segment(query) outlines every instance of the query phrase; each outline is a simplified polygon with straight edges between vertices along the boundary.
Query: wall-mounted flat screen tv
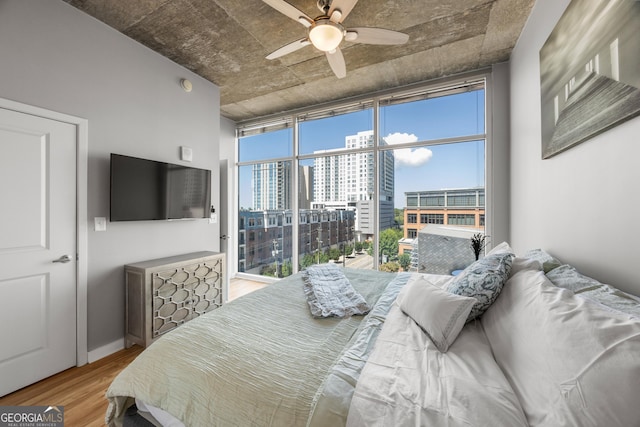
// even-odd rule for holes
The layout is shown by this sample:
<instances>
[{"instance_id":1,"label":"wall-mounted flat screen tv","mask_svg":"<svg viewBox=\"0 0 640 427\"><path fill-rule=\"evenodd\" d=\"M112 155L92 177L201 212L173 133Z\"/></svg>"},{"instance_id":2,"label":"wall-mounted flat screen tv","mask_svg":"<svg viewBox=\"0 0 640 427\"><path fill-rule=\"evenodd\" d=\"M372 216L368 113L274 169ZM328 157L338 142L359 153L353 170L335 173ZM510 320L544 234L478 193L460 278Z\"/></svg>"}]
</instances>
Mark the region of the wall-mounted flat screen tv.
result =
<instances>
[{"instance_id":1,"label":"wall-mounted flat screen tv","mask_svg":"<svg viewBox=\"0 0 640 427\"><path fill-rule=\"evenodd\" d=\"M181 219L208 218L210 214L211 200L211 171L186 166L138 158L112 153L110 161L110 221L174 220Z\"/></svg>"}]
</instances>

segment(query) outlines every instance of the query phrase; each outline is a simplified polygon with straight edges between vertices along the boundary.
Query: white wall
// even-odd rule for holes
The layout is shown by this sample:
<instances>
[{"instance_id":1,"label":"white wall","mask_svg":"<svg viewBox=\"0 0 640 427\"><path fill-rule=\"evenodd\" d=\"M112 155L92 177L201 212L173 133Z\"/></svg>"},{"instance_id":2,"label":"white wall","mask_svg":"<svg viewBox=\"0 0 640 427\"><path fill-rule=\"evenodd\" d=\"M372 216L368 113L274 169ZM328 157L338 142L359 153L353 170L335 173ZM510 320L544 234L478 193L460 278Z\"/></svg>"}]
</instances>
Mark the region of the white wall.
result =
<instances>
[{"instance_id":1,"label":"white wall","mask_svg":"<svg viewBox=\"0 0 640 427\"><path fill-rule=\"evenodd\" d=\"M541 160L541 133L539 51L570 1L566 0L538 0L511 58L511 244L518 253L540 246L565 262L574 265L582 273L636 294L640 294L640 282L637 275L639 230L635 219L640 218L640 202L636 185L640 180L640 168L637 160L640 155L640 118L634 119L547 160Z\"/></svg>"},{"instance_id":2,"label":"white wall","mask_svg":"<svg viewBox=\"0 0 640 427\"><path fill-rule=\"evenodd\" d=\"M124 264L195 251L220 249L218 224L211 225L205 220L168 222L158 221L108 223L106 232L93 232L93 217L109 217L109 154L113 152L180 164L178 147L185 145L193 148L194 160L191 165L212 170L214 188L212 202L217 207L219 203L219 108L219 88L59 0L36 1L0 0L0 97L88 119L89 126L88 193L88 348L93 350L121 339L124 334ZM183 92L179 84L180 78L188 78L194 84L192 93Z\"/></svg>"}]
</instances>

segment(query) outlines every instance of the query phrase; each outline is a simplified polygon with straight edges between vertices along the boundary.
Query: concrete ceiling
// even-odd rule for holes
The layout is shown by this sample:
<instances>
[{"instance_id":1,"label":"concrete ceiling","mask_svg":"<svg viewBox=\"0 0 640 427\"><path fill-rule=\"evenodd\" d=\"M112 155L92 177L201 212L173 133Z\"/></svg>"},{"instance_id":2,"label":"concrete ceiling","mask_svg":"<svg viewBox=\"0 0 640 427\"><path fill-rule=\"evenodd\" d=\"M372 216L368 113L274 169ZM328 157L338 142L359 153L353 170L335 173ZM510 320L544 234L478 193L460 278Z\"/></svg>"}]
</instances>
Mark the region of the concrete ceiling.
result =
<instances>
[{"instance_id":1,"label":"concrete ceiling","mask_svg":"<svg viewBox=\"0 0 640 427\"><path fill-rule=\"evenodd\" d=\"M341 46L347 66L347 77L338 80L332 72L323 53L310 46L275 60L266 60L265 56L284 45L306 36L306 28L258 0L64 0L72 5L164 56L221 87L221 114L235 122L401 86L481 68L507 60L536 0L360 0L343 23L346 27L380 27L409 34L409 43L399 46L378 46L344 42ZM321 15L314 0L287 0L312 18Z\"/></svg>"}]
</instances>

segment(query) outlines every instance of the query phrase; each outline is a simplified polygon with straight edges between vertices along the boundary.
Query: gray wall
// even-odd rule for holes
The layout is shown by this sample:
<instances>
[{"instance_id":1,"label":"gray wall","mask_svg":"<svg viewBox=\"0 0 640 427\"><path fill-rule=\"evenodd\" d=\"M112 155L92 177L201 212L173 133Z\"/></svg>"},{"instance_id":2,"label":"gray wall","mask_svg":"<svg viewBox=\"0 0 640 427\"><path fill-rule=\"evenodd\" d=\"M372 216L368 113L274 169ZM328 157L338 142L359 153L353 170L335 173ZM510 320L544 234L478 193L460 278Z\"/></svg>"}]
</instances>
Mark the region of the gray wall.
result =
<instances>
[{"instance_id":1,"label":"gray wall","mask_svg":"<svg viewBox=\"0 0 640 427\"><path fill-rule=\"evenodd\" d=\"M509 176L510 172L509 157L510 136L509 131L510 127L509 78L509 63L503 63L492 66L491 76L491 91L487 91L488 108L487 115L487 130L492 136L492 145L488 147L487 164L486 218L487 246L488 250L504 241L509 241L510 217L509 205L510 195L510 181Z\"/></svg>"},{"instance_id":2,"label":"gray wall","mask_svg":"<svg viewBox=\"0 0 640 427\"><path fill-rule=\"evenodd\" d=\"M218 224L209 224L207 220L108 223L106 232L93 232L93 217L109 217L109 154L113 152L181 164L178 147L185 145L193 148L194 160L191 165L212 170L213 182L212 204L219 207L219 89L212 84L59 0L36 1L0 0L0 97L87 119L89 124L88 193L88 347L90 351L121 339L124 334L124 293L123 264L195 251L220 249ZM183 92L179 84L180 78L188 78L194 84L192 93Z\"/></svg>"},{"instance_id":3,"label":"gray wall","mask_svg":"<svg viewBox=\"0 0 640 427\"><path fill-rule=\"evenodd\" d=\"M637 159L640 155L640 118L636 118L547 160L541 160L541 129L539 51L570 1L566 0L538 0L512 55L510 67L511 88L511 244L518 253L537 247L543 247L563 261L574 265L582 272L599 280L640 295L640 282L636 271L638 230L634 220L640 217L640 201L637 196L636 184L640 181L640 170Z\"/></svg>"},{"instance_id":4,"label":"gray wall","mask_svg":"<svg viewBox=\"0 0 640 427\"><path fill-rule=\"evenodd\" d=\"M219 150L221 163L225 160L228 172L227 179L228 195L227 200L220 200L221 206L221 210L227 217L227 230L220 230L221 234L232 236L227 242L227 263L229 276L233 277L238 270L237 242L238 244L237 234L235 234L237 218L236 209L237 209L238 199L236 192L236 182L235 165L236 161L235 138L235 133L236 123L228 118L220 117L220 145Z\"/></svg>"}]
</instances>

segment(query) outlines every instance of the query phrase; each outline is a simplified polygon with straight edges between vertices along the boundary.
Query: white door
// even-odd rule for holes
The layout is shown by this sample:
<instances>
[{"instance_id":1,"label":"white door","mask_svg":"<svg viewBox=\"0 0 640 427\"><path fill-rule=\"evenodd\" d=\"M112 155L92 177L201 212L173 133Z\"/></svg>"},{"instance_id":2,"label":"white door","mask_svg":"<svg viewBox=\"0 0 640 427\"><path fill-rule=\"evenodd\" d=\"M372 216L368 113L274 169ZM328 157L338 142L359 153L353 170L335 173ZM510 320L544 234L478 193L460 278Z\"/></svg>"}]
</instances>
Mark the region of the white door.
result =
<instances>
[{"instance_id":1,"label":"white door","mask_svg":"<svg viewBox=\"0 0 640 427\"><path fill-rule=\"evenodd\" d=\"M0 396L31 384L76 364L76 137L76 126L27 114L0 108Z\"/></svg>"}]
</instances>

